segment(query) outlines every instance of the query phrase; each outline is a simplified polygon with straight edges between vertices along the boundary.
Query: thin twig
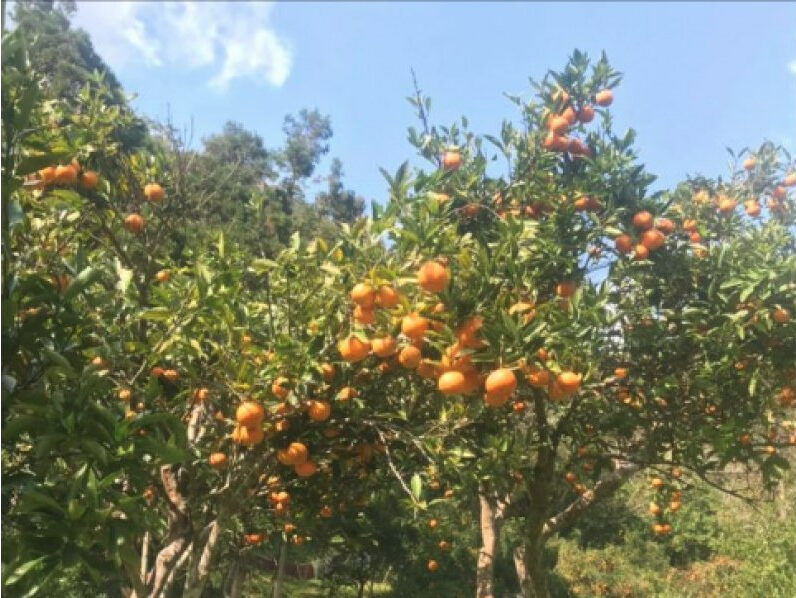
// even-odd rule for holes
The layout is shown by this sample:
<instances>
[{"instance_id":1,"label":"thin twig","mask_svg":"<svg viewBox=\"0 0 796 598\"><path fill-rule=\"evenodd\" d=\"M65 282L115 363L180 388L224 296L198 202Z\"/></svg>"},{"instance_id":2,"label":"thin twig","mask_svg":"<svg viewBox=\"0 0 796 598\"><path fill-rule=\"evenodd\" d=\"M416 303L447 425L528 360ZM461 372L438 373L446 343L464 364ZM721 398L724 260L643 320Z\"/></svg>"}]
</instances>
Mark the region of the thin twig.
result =
<instances>
[{"instance_id":1,"label":"thin twig","mask_svg":"<svg viewBox=\"0 0 796 598\"><path fill-rule=\"evenodd\" d=\"M423 124L425 137L428 138L432 138L428 121L428 117L426 113L422 95L417 80L416 75L413 69L410 69L412 75L413 85L415 93L415 97L417 104L418 114ZM441 156L435 153L432 157L438 167L441 166Z\"/></svg>"},{"instance_id":2,"label":"thin twig","mask_svg":"<svg viewBox=\"0 0 796 598\"><path fill-rule=\"evenodd\" d=\"M389 468L407 495L409 495L413 503L416 503L416 498L405 482L400 473L397 469L392 460L391 454L386 440L383 433L380 429L376 429L378 435L382 442L385 449L385 454Z\"/></svg>"}]
</instances>

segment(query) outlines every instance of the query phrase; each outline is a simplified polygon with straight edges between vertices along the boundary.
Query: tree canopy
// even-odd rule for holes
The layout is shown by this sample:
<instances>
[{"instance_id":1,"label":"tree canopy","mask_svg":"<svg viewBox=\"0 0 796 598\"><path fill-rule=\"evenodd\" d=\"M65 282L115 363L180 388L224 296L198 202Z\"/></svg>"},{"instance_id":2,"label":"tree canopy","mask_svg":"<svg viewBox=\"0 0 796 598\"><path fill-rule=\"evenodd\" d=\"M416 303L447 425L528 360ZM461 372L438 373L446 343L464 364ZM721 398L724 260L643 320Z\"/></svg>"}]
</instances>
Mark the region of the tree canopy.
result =
<instances>
[{"instance_id":1,"label":"tree canopy","mask_svg":"<svg viewBox=\"0 0 796 598\"><path fill-rule=\"evenodd\" d=\"M561 70L532 83L532 98L511 98L519 114L494 136L472 133L465 117L449 126L431 125L430 104L419 92L412 98L422 126L409 139L429 167L386 172L386 198L362 218L363 201L342 184L342 164L336 160L317 206L305 201L305 186L329 148L331 124L317 109L286 117L283 144L270 148L257 134L231 122L196 150L186 148L170 126L152 128L143 144L128 144L116 135L138 117L113 103L114 92L104 83L54 101L42 87L27 37L19 28L3 38L2 301L3 585L11 595L98 594L144 596L238 594L265 556L279 563L273 590L279 596L288 550L295 558L324 557L329 582L353 579L361 592L375 574L392 575L403 595L495 595L495 553L502 536L511 546L517 588L527 597L548 597L551 562L545 546L634 476L647 476L650 503L649 535L660 543L677 535L679 507L696 479L743 498L750 489L725 482L728 465L768 487L789 467L781 452L796 443L793 427L796 241L793 162L771 142L734 156L729 178L687 180L670 191L650 193L653 177L637 159L633 131L618 135L610 115L621 78L604 56L594 62L577 50Z\"/></svg>"}]
</instances>

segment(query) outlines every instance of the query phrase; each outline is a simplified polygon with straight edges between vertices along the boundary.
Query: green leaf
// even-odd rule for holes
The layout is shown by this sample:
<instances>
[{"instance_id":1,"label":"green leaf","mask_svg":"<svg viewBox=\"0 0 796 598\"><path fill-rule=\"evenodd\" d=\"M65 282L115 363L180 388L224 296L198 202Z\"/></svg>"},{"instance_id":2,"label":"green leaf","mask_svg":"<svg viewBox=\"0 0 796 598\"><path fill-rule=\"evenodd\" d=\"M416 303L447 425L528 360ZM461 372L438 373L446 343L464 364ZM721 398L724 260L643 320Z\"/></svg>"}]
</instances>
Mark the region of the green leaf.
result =
<instances>
[{"instance_id":1,"label":"green leaf","mask_svg":"<svg viewBox=\"0 0 796 598\"><path fill-rule=\"evenodd\" d=\"M3 428L2 433L4 440L11 441L16 440L19 436L25 432L32 432L41 426L42 420L41 416L24 415L20 415L8 421Z\"/></svg>"},{"instance_id":2,"label":"green leaf","mask_svg":"<svg viewBox=\"0 0 796 598\"><path fill-rule=\"evenodd\" d=\"M77 499L73 499L68 502L67 512L70 519L74 521L79 519L86 513L87 507L81 500Z\"/></svg>"},{"instance_id":3,"label":"green leaf","mask_svg":"<svg viewBox=\"0 0 796 598\"><path fill-rule=\"evenodd\" d=\"M208 267L204 263L197 261L196 264L196 274L204 283L209 285L213 277Z\"/></svg>"},{"instance_id":4,"label":"green leaf","mask_svg":"<svg viewBox=\"0 0 796 598\"><path fill-rule=\"evenodd\" d=\"M272 260L264 258L257 258L251 261L251 266L257 273L261 274L274 269L278 268L278 263Z\"/></svg>"},{"instance_id":5,"label":"green leaf","mask_svg":"<svg viewBox=\"0 0 796 598\"><path fill-rule=\"evenodd\" d=\"M9 575L4 579L4 585L9 586L14 584L21 580L24 576L37 567L43 564L50 557L46 555L24 563L18 567Z\"/></svg>"},{"instance_id":6,"label":"green leaf","mask_svg":"<svg viewBox=\"0 0 796 598\"><path fill-rule=\"evenodd\" d=\"M196 351L197 355L203 358L205 357L205 354L202 349L200 344L195 338L191 338L189 342L190 346Z\"/></svg>"},{"instance_id":7,"label":"green leaf","mask_svg":"<svg viewBox=\"0 0 796 598\"><path fill-rule=\"evenodd\" d=\"M170 309L163 307L156 307L144 311L139 314L140 318L145 320L158 321L164 322L169 320L172 316L172 312Z\"/></svg>"},{"instance_id":8,"label":"green leaf","mask_svg":"<svg viewBox=\"0 0 796 598\"><path fill-rule=\"evenodd\" d=\"M48 348L43 348L42 353L48 358L50 362L62 368L68 376L74 379L78 377L70 362L64 357L58 353Z\"/></svg>"},{"instance_id":9,"label":"green leaf","mask_svg":"<svg viewBox=\"0 0 796 598\"><path fill-rule=\"evenodd\" d=\"M745 287L741 292L739 296L739 301L744 302L754 293L756 286L754 283Z\"/></svg>"},{"instance_id":10,"label":"green leaf","mask_svg":"<svg viewBox=\"0 0 796 598\"><path fill-rule=\"evenodd\" d=\"M339 268L328 262L324 262L320 267L321 270L335 276L339 276L343 273Z\"/></svg>"},{"instance_id":11,"label":"green leaf","mask_svg":"<svg viewBox=\"0 0 796 598\"><path fill-rule=\"evenodd\" d=\"M74 278L69 286L65 291L63 296L65 300L69 300L86 288L93 282L98 279L102 272L102 271L89 266L83 270Z\"/></svg>"},{"instance_id":12,"label":"green leaf","mask_svg":"<svg viewBox=\"0 0 796 598\"><path fill-rule=\"evenodd\" d=\"M57 189L50 192L50 196L60 201L68 207L75 209L79 209L83 204L83 200L82 196L73 190L65 189Z\"/></svg>"},{"instance_id":13,"label":"green leaf","mask_svg":"<svg viewBox=\"0 0 796 598\"><path fill-rule=\"evenodd\" d=\"M64 516L64 509L52 498L36 490L28 490L20 497L20 510L27 512L45 510L60 516Z\"/></svg>"},{"instance_id":14,"label":"green leaf","mask_svg":"<svg viewBox=\"0 0 796 598\"><path fill-rule=\"evenodd\" d=\"M422 480L419 474L415 473L412 477L410 483L411 490L413 495L415 499L419 501L421 497L422 489Z\"/></svg>"},{"instance_id":15,"label":"green leaf","mask_svg":"<svg viewBox=\"0 0 796 598\"><path fill-rule=\"evenodd\" d=\"M171 464L188 460L188 453L184 450L170 444L165 444L145 437L137 440L137 444L146 452L150 453L157 458L161 464Z\"/></svg>"},{"instance_id":16,"label":"green leaf","mask_svg":"<svg viewBox=\"0 0 796 598\"><path fill-rule=\"evenodd\" d=\"M104 447L97 442L91 439L83 438L80 443L80 446L88 453L104 465L107 464L107 453Z\"/></svg>"},{"instance_id":17,"label":"green leaf","mask_svg":"<svg viewBox=\"0 0 796 598\"><path fill-rule=\"evenodd\" d=\"M30 79L16 108L16 113L13 120L13 128L18 131L28 128L29 124L29 119L32 108L39 96L39 87Z\"/></svg>"},{"instance_id":18,"label":"green leaf","mask_svg":"<svg viewBox=\"0 0 796 598\"><path fill-rule=\"evenodd\" d=\"M756 392L757 388L758 380L758 370L755 370L751 377L748 387L748 392L750 396L754 396Z\"/></svg>"}]
</instances>

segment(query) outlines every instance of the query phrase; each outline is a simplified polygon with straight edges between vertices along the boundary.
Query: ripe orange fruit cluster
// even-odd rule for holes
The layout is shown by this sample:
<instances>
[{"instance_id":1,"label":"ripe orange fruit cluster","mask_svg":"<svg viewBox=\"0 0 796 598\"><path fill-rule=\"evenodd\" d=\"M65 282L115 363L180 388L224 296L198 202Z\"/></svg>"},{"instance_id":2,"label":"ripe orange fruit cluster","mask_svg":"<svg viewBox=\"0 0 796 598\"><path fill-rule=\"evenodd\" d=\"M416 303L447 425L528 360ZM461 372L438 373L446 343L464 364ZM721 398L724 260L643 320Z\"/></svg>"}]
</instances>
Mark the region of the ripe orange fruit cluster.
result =
<instances>
[{"instance_id":1,"label":"ripe orange fruit cluster","mask_svg":"<svg viewBox=\"0 0 796 598\"><path fill-rule=\"evenodd\" d=\"M142 232L145 225L143 217L137 213L131 213L124 218L123 225L125 229L134 234L138 234Z\"/></svg>"},{"instance_id":2,"label":"ripe orange fruit cluster","mask_svg":"<svg viewBox=\"0 0 796 598\"><path fill-rule=\"evenodd\" d=\"M761 207L757 200L751 199L744 201L744 208L747 215L753 218L755 218L759 216L761 212Z\"/></svg>"},{"instance_id":3,"label":"ripe orange fruit cluster","mask_svg":"<svg viewBox=\"0 0 796 598\"><path fill-rule=\"evenodd\" d=\"M564 371L557 376L548 386L548 393L551 400L561 400L575 393L580 387L582 379L582 375L571 371Z\"/></svg>"},{"instance_id":4,"label":"ripe orange fruit cluster","mask_svg":"<svg viewBox=\"0 0 796 598\"><path fill-rule=\"evenodd\" d=\"M777 400L782 407L792 407L796 402L796 391L791 387L786 386L780 389L776 396Z\"/></svg>"},{"instance_id":5,"label":"ripe orange fruit cluster","mask_svg":"<svg viewBox=\"0 0 796 598\"><path fill-rule=\"evenodd\" d=\"M95 171L89 170L83 170L77 159L73 159L71 163L67 165L49 166L38 171L38 181L41 188L52 184L68 186L78 184L82 188L88 190L94 189L98 182L98 175Z\"/></svg>"},{"instance_id":6,"label":"ripe orange fruit cluster","mask_svg":"<svg viewBox=\"0 0 796 598\"><path fill-rule=\"evenodd\" d=\"M367 340L363 340L358 336L352 334L338 343L338 351L344 360L350 362L357 362L366 358L369 354L371 350L371 344Z\"/></svg>"},{"instance_id":7,"label":"ripe orange fruit cluster","mask_svg":"<svg viewBox=\"0 0 796 598\"><path fill-rule=\"evenodd\" d=\"M174 383L179 377L179 373L174 369L165 369L159 366L154 366L150 372L152 376L158 378L162 378L166 380L171 383Z\"/></svg>"},{"instance_id":8,"label":"ripe orange fruit cluster","mask_svg":"<svg viewBox=\"0 0 796 598\"><path fill-rule=\"evenodd\" d=\"M592 196L588 196L584 195L577 198L574 202L574 206L576 211L580 211L595 212L599 211L603 204L596 198Z\"/></svg>"},{"instance_id":9,"label":"ripe orange fruit cluster","mask_svg":"<svg viewBox=\"0 0 796 598\"><path fill-rule=\"evenodd\" d=\"M372 354L385 360L376 368L383 373L395 367L396 363L407 369L413 369L423 378L435 380L437 388L442 395L468 394L476 392L483 384L485 404L489 407L503 407L512 397L517 389L518 379L512 368L497 368L484 378L466 351L481 348L486 344L478 335L484 323L482 316L470 316L454 332L457 341L446 349L438 362L423 359L422 348L428 329L442 330L444 323L412 311L400 319L401 333L410 342L401 348L398 340L389 334L367 339L353 333L338 342L338 351L345 362L359 362ZM520 367L532 387L546 388L552 400L560 400L571 395L579 389L582 376L570 371L563 371L553 379L544 367L525 368L524 362ZM420 268L417 275L418 285L428 293L440 293L449 283L450 277L445 260L426 261ZM350 293L351 300L359 307L366 309L385 302L378 299L379 293L369 283L358 283ZM577 283L563 280L555 289L560 301L567 301L577 292ZM508 311L527 313L528 320L534 316L533 303L519 302ZM349 401L359 394L352 386L338 390L337 401ZM520 399L512 403L513 412L523 413L528 405ZM435 314L446 313L445 303L438 303L429 310ZM328 366L323 377L328 381L334 377L334 371ZM547 359L547 352L541 349L537 355L542 362ZM326 416L326 408L321 408L319 415ZM390 291L389 296L395 296L390 287L380 287ZM315 403L309 402L309 410L313 409Z\"/></svg>"},{"instance_id":10,"label":"ripe orange fruit cluster","mask_svg":"<svg viewBox=\"0 0 796 598\"><path fill-rule=\"evenodd\" d=\"M569 93L560 89L555 98L561 109L560 112L554 112L549 115L546 122L548 132L542 143L542 148L556 152L568 152L573 156L592 156L592 149L583 141L574 137L568 138L566 134L570 128L578 123L586 124L594 120L595 112L594 107L584 102L577 111L571 102ZM596 93L593 100L598 106L608 107L613 101L613 95L611 91L606 89ZM589 204L584 204L584 209Z\"/></svg>"},{"instance_id":11,"label":"ripe orange fruit cluster","mask_svg":"<svg viewBox=\"0 0 796 598\"><path fill-rule=\"evenodd\" d=\"M672 528L670 524L662 521L665 514L664 509L661 505L661 502L666 503L668 500L668 513L674 513L680 510L681 506L681 490L672 487L659 477L655 477L650 482L651 487L656 491L656 500L650 503L648 510L651 516L658 520L652 525L653 534L658 535L666 535L670 533ZM679 479L682 474L680 468L675 466L670 471L672 479Z\"/></svg>"},{"instance_id":12,"label":"ripe orange fruit cluster","mask_svg":"<svg viewBox=\"0 0 796 598\"><path fill-rule=\"evenodd\" d=\"M565 481L569 484L574 492L580 495L584 494L587 489L585 485L579 482L577 474L571 471L567 471L564 476Z\"/></svg>"},{"instance_id":13,"label":"ripe orange fruit cluster","mask_svg":"<svg viewBox=\"0 0 796 598\"><path fill-rule=\"evenodd\" d=\"M651 252L658 250L665 244L666 235L673 233L675 229L674 223L669 218L660 218L656 220L651 213L645 210L637 213L633 216L632 223L637 231L635 240L631 235L624 233L617 236L614 240L616 252L620 254L634 254L634 259L639 261L648 259Z\"/></svg>"},{"instance_id":14,"label":"ripe orange fruit cluster","mask_svg":"<svg viewBox=\"0 0 796 598\"><path fill-rule=\"evenodd\" d=\"M441 165L443 170L452 171L458 170L461 166L462 160L460 152L457 150L447 150L442 153L441 160Z\"/></svg>"},{"instance_id":15,"label":"ripe orange fruit cluster","mask_svg":"<svg viewBox=\"0 0 796 598\"><path fill-rule=\"evenodd\" d=\"M154 183L150 183L145 185L143 190L145 198L149 201L155 203L159 203L163 201L165 195L163 189L160 184Z\"/></svg>"},{"instance_id":16,"label":"ripe orange fruit cluster","mask_svg":"<svg viewBox=\"0 0 796 598\"><path fill-rule=\"evenodd\" d=\"M241 403L236 410L236 425L232 433L232 438L233 442L246 446L252 446L261 442L264 437L264 431L262 426L262 422L264 417L264 410L260 404L250 400Z\"/></svg>"},{"instance_id":17,"label":"ripe orange fruit cluster","mask_svg":"<svg viewBox=\"0 0 796 598\"><path fill-rule=\"evenodd\" d=\"M264 535L259 533L253 533L249 534L243 534L243 544L249 546L256 545L262 543L264 539Z\"/></svg>"},{"instance_id":18,"label":"ripe orange fruit cluster","mask_svg":"<svg viewBox=\"0 0 796 598\"><path fill-rule=\"evenodd\" d=\"M209 455L208 462L212 468L219 469L225 466L227 462L227 457L225 453L219 452L214 452Z\"/></svg>"},{"instance_id":19,"label":"ripe orange fruit cluster","mask_svg":"<svg viewBox=\"0 0 796 598\"><path fill-rule=\"evenodd\" d=\"M294 467L295 473L300 477L308 477L313 475L317 470L317 465L313 461L309 459L309 450L303 443L295 441L289 444L286 448L277 450L277 459L281 464Z\"/></svg>"},{"instance_id":20,"label":"ripe orange fruit cluster","mask_svg":"<svg viewBox=\"0 0 796 598\"><path fill-rule=\"evenodd\" d=\"M400 296L394 288L388 285L381 285L378 289L374 289L369 283L359 283L351 290L350 297L355 305L353 315L355 321L363 325L369 325L374 323L374 308L377 307L388 309L395 307L400 301Z\"/></svg>"},{"instance_id":21,"label":"ripe orange fruit cluster","mask_svg":"<svg viewBox=\"0 0 796 598\"><path fill-rule=\"evenodd\" d=\"M653 526L653 532L657 535L668 535L671 531L671 525L667 523L662 524L660 523L654 523Z\"/></svg>"},{"instance_id":22,"label":"ripe orange fruit cluster","mask_svg":"<svg viewBox=\"0 0 796 598\"><path fill-rule=\"evenodd\" d=\"M460 354L463 348L477 349L484 344L478 337L478 332L483 325L483 318L476 316L467 319L456 332L457 342L450 346L441 360L439 367L432 367L426 374L431 377L437 376L437 387L442 394L468 394L476 391L481 386L481 375L474 365L470 356Z\"/></svg>"},{"instance_id":23,"label":"ripe orange fruit cluster","mask_svg":"<svg viewBox=\"0 0 796 598\"><path fill-rule=\"evenodd\" d=\"M329 402L317 400L310 401L310 403L307 412L311 420L317 422L322 422L328 420L331 415L331 406Z\"/></svg>"},{"instance_id":24,"label":"ripe orange fruit cluster","mask_svg":"<svg viewBox=\"0 0 796 598\"><path fill-rule=\"evenodd\" d=\"M491 407L499 407L505 404L515 391L517 386L517 380L513 371L506 368L500 368L490 373L485 380L485 393L484 400L487 405Z\"/></svg>"},{"instance_id":25,"label":"ripe orange fruit cluster","mask_svg":"<svg viewBox=\"0 0 796 598\"><path fill-rule=\"evenodd\" d=\"M268 497L270 502L272 503L275 514L279 516L287 514L290 501L290 495L287 491L281 490L272 490ZM279 478L273 477L269 479L269 487L279 487ZM290 533L295 530L295 525L289 523L285 523L284 528L285 533Z\"/></svg>"},{"instance_id":26,"label":"ripe orange fruit cluster","mask_svg":"<svg viewBox=\"0 0 796 598\"><path fill-rule=\"evenodd\" d=\"M428 261L421 266L417 274L417 281L421 288L430 293L440 293L447 287L449 280L449 273L446 267L441 264L437 261Z\"/></svg>"}]
</instances>

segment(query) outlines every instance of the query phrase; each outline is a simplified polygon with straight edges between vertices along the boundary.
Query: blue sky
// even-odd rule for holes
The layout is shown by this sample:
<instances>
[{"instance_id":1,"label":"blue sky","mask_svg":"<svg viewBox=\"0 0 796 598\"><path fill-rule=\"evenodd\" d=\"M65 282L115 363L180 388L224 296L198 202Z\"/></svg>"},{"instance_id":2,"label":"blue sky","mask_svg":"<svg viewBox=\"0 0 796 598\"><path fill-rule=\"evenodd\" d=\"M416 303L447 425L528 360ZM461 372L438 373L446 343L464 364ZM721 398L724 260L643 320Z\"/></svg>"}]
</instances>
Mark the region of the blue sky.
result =
<instances>
[{"instance_id":1,"label":"blue sky","mask_svg":"<svg viewBox=\"0 0 796 598\"><path fill-rule=\"evenodd\" d=\"M410 67L416 71L422 88L433 98L432 121L447 125L464 113L477 133L494 133L503 119L518 116L501 92L531 95L527 77L541 78L548 68L560 68L575 47L595 57L604 49L614 67L626 75L612 107L617 129L635 128L642 161L661 178L656 187L672 185L689 173L725 174L727 165L725 146L737 149L769 139L796 151L796 3L374 3L197 3L115 3L81 2L74 22L89 31L99 52L107 59L128 91L137 94L136 107L149 116L164 119L169 111L176 125L193 122L197 140L220 129L226 120L235 120L261 135L269 147L280 145L282 117L303 107L317 107L331 117L335 134L320 173L326 173L331 156L343 159L346 185L370 199L383 200L386 187L377 167L392 171L414 153L406 140L406 127L415 124L406 96L411 93Z\"/></svg>"}]
</instances>

